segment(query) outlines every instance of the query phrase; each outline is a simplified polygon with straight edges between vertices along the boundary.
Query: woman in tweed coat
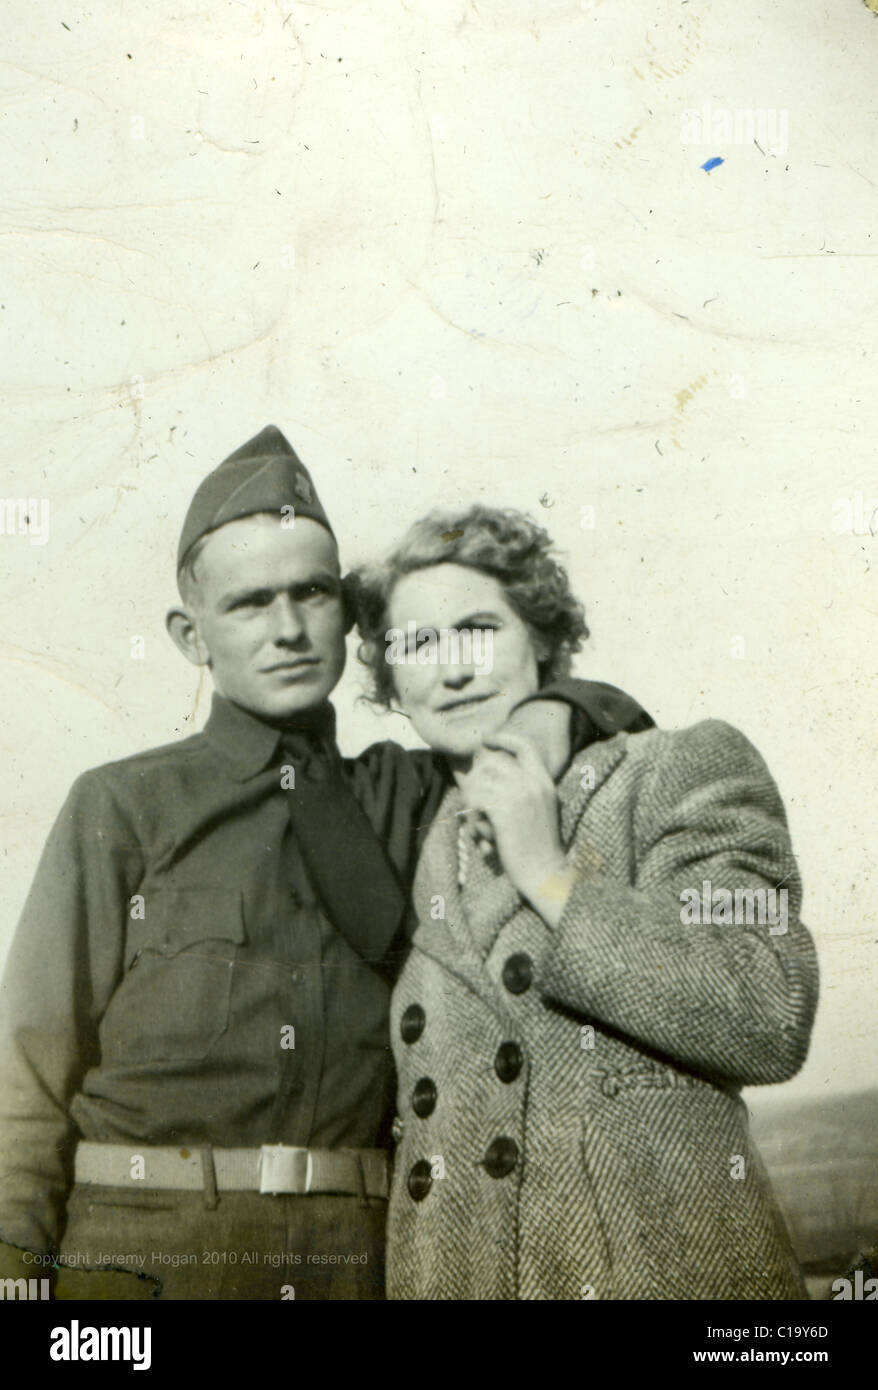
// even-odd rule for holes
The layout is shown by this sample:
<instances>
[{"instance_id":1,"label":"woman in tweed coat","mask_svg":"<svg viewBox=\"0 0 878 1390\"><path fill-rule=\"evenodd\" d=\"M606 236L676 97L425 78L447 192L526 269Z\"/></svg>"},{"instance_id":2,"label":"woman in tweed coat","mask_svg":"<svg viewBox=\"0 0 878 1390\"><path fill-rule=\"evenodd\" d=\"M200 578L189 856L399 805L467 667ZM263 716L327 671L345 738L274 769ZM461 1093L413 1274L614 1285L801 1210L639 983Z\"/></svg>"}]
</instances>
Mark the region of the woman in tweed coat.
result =
<instances>
[{"instance_id":1,"label":"woman in tweed coat","mask_svg":"<svg viewBox=\"0 0 878 1390\"><path fill-rule=\"evenodd\" d=\"M808 1297L784 1227L750 1134L740 1087L789 1079L805 1060L816 1001L817 973L813 944L798 917L800 886L779 794L760 756L740 732L711 720L680 732L621 733L591 744L555 784L525 742L495 735L509 708L563 671L587 629L544 532L520 514L476 508L419 522L382 568L361 579L361 627L379 698L397 697L423 739L446 756L454 779L425 841L413 891L418 928L394 996L390 1027L399 1076L397 1142L388 1224L388 1296L397 1299L780 1299ZM422 660L430 636L452 629L493 635L493 662ZM404 656L385 654L383 636L416 635ZM732 925L736 891L743 921Z\"/></svg>"}]
</instances>

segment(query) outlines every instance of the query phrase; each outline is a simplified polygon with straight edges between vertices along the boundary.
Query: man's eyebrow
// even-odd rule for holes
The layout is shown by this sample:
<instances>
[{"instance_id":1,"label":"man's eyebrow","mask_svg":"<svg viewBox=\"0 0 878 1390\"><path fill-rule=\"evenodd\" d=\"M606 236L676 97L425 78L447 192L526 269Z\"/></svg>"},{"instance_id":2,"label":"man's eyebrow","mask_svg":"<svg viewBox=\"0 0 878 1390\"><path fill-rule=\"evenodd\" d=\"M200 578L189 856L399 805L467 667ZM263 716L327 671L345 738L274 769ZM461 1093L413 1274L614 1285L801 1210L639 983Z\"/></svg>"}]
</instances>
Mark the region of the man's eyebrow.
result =
<instances>
[{"instance_id":1,"label":"man's eyebrow","mask_svg":"<svg viewBox=\"0 0 878 1390\"><path fill-rule=\"evenodd\" d=\"M329 588L340 588L341 580L329 570L319 570L287 585L266 585L229 591L220 598L220 608L227 609L236 605L253 601L257 599L273 598L278 593L305 590L315 585L323 585Z\"/></svg>"},{"instance_id":2,"label":"man's eyebrow","mask_svg":"<svg viewBox=\"0 0 878 1390\"><path fill-rule=\"evenodd\" d=\"M218 605L224 609L242 602L251 601L256 598L274 594L276 590L268 586L263 586L229 591L222 595Z\"/></svg>"},{"instance_id":3,"label":"man's eyebrow","mask_svg":"<svg viewBox=\"0 0 878 1390\"><path fill-rule=\"evenodd\" d=\"M285 586L288 592L307 589L316 585L320 585L330 591L339 591L341 587L341 577L328 570L321 570Z\"/></svg>"},{"instance_id":4,"label":"man's eyebrow","mask_svg":"<svg viewBox=\"0 0 878 1390\"><path fill-rule=\"evenodd\" d=\"M341 585L341 577L337 574L327 569L322 569L288 587L306 587L315 583L325 583L333 585Z\"/></svg>"}]
</instances>

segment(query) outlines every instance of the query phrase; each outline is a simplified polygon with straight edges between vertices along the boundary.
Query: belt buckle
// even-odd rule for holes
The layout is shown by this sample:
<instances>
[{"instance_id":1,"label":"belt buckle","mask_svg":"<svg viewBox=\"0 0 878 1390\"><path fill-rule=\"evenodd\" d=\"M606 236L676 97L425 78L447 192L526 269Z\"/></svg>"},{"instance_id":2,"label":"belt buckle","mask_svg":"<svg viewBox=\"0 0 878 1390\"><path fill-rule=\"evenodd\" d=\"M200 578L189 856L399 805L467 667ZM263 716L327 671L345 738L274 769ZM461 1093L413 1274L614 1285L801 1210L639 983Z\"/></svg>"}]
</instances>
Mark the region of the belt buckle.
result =
<instances>
[{"instance_id":1,"label":"belt buckle","mask_svg":"<svg viewBox=\"0 0 878 1390\"><path fill-rule=\"evenodd\" d=\"M313 1176L313 1161L311 1151L306 1148L282 1145L263 1145L260 1150L259 1169L259 1193L264 1194L286 1194L305 1195L310 1192Z\"/></svg>"}]
</instances>

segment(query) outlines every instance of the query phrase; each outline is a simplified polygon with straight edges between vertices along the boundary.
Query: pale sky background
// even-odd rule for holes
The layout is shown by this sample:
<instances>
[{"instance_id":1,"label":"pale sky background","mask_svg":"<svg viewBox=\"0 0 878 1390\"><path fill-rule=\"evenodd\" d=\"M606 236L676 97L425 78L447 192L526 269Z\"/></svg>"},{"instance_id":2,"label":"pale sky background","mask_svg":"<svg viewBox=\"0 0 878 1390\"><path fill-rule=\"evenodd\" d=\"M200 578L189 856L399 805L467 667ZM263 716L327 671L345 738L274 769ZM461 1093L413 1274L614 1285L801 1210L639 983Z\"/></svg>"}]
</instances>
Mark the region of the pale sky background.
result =
<instances>
[{"instance_id":1,"label":"pale sky background","mask_svg":"<svg viewBox=\"0 0 878 1390\"><path fill-rule=\"evenodd\" d=\"M426 508L481 500L523 508L544 521L564 553L593 631L578 672L623 686L670 729L713 715L741 727L765 756L786 801L822 967L822 997L810 1058L784 1097L854 1090L878 1083L876 617L878 470L875 460L878 298L878 21L859 0L594 0L380 0L357 3L64 3L5 0L0 133L2 144L3 497L49 501L49 541L3 534L1 955L6 948L45 837L73 778L87 767L171 740L203 724L209 694L164 635L177 536L191 492L206 472L269 421L280 426L311 470L350 564L376 553ZM353 659L336 701L345 752L408 729L355 705L361 681Z\"/></svg>"}]
</instances>

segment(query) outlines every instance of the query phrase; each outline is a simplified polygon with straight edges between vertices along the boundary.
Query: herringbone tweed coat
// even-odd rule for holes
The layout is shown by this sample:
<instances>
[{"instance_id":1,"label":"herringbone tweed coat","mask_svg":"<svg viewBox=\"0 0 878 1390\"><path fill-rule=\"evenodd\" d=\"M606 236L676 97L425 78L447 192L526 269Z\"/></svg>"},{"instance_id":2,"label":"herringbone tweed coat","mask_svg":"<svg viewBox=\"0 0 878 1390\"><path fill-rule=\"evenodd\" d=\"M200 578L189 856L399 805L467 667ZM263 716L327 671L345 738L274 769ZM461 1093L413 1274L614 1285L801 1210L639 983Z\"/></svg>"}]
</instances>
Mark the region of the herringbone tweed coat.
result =
<instances>
[{"instance_id":1,"label":"herringbone tweed coat","mask_svg":"<svg viewBox=\"0 0 878 1390\"><path fill-rule=\"evenodd\" d=\"M681 732L622 733L579 754L559 786L563 842L579 877L555 931L521 900L505 873L470 852L463 892L458 887L459 792L450 790L426 840L414 888L419 925L392 1003L392 1038L399 1075L399 1120L388 1230L388 1296L395 1299L792 1299L808 1297L782 1221L750 1135L740 1086L788 1080L805 1059L817 996L817 966L812 940L799 920L800 886L779 794L763 760L742 734L722 722L707 721ZM705 880L715 888L787 888L789 930L771 934L768 925L683 925L680 894Z\"/></svg>"}]
</instances>

